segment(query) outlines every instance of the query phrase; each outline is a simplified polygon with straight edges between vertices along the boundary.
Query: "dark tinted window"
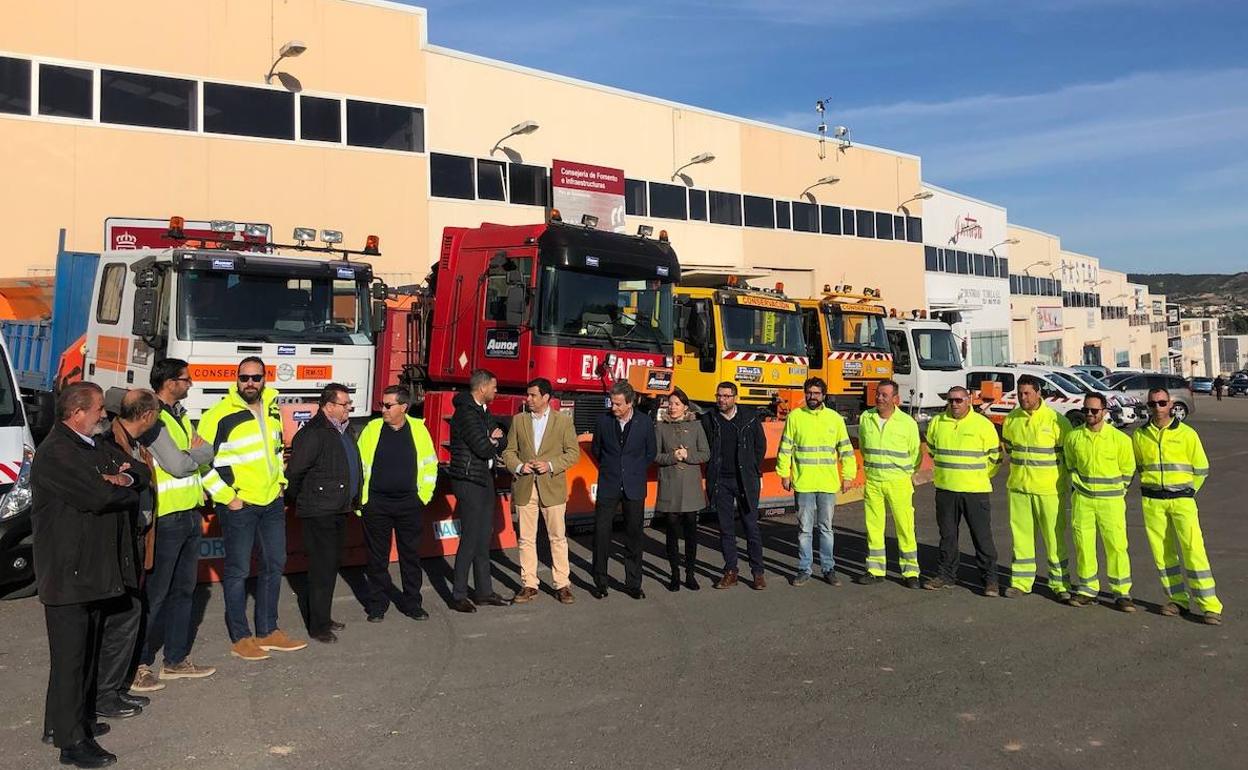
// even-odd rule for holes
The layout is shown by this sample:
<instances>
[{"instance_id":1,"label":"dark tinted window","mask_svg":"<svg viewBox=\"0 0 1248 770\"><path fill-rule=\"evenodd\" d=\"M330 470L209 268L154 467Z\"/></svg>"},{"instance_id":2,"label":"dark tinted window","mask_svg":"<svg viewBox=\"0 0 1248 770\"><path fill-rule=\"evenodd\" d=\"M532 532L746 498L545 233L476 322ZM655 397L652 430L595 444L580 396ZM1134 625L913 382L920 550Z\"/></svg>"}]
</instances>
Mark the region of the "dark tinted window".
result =
<instances>
[{"instance_id":1,"label":"dark tinted window","mask_svg":"<svg viewBox=\"0 0 1248 770\"><path fill-rule=\"evenodd\" d=\"M347 100L347 143L356 146L419 152L424 152L424 133L423 110L404 106Z\"/></svg>"},{"instance_id":2,"label":"dark tinted window","mask_svg":"<svg viewBox=\"0 0 1248 770\"><path fill-rule=\"evenodd\" d=\"M876 237L880 239L893 240L893 218L891 214L880 212L875 213L875 229Z\"/></svg>"},{"instance_id":3,"label":"dark tinted window","mask_svg":"<svg viewBox=\"0 0 1248 770\"><path fill-rule=\"evenodd\" d=\"M688 193L689 213L689 220L706 221L707 217L707 195L705 190L689 189Z\"/></svg>"},{"instance_id":4,"label":"dark tinted window","mask_svg":"<svg viewBox=\"0 0 1248 770\"><path fill-rule=\"evenodd\" d=\"M632 179L625 179L625 213L628 215L647 216L647 189L646 182Z\"/></svg>"},{"instance_id":5,"label":"dark tinted window","mask_svg":"<svg viewBox=\"0 0 1248 770\"><path fill-rule=\"evenodd\" d=\"M838 235L842 233L842 212L840 207L832 206L819 206L821 230L823 234Z\"/></svg>"},{"instance_id":6,"label":"dark tinted window","mask_svg":"<svg viewBox=\"0 0 1248 770\"><path fill-rule=\"evenodd\" d=\"M308 140L322 141L338 143L342 140L341 123L341 104L339 100L319 97L300 96L301 139Z\"/></svg>"},{"instance_id":7,"label":"dark tinted window","mask_svg":"<svg viewBox=\"0 0 1248 770\"><path fill-rule=\"evenodd\" d=\"M842 234L849 236L855 234L855 225L856 219L854 209L842 209Z\"/></svg>"},{"instance_id":8,"label":"dark tinted window","mask_svg":"<svg viewBox=\"0 0 1248 770\"><path fill-rule=\"evenodd\" d=\"M973 254L973 274L980 276L986 275L985 266L984 255L980 254Z\"/></svg>"},{"instance_id":9,"label":"dark tinted window","mask_svg":"<svg viewBox=\"0 0 1248 770\"><path fill-rule=\"evenodd\" d=\"M914 217L906 217L906 241L914 243L921 243L923 239L922 234L922 220Z\"/></svg>"},{"instance_id":10,"label":"dark tinted window","mask_svg":"<svg viewBox=\"0 0 1248 770\"><path fill-rule=\"evenodd\" d=\"M969 274L969 256L967 252L957 251L956 254L956 273L961 274Z\"/></svg>"},{"instance_id":11,"label":"dark tinted window","mask_svg":"<svg viewBox=\"0 0 1248 770\"><path fill-rule=\"evenodd\" d=\"M23 114L30 114L31 76L31 64L28 60L0 57L0 113Z\"/></svg>"},{"instance_id":12,"label":"dark tinted window","mask_svg":"<svg viewBox=\"0 0 1248 770\"><path fill-rule=\"evenodd\" d=\"M687 200L686 189L682 186L651 182L649 188L650 215L653 217L684 220L687 218Z\"/></svg>"},{"instance_id":13,"label":"dark tinted window","mask_svg":"<svg viewBox=\"0 0 1248 770\"><path fill-rule=\"evenodd\" d=\"M547 205L547 175L545 167L522 164L509 164L509 184L510 202L514 204L536 205L543 206Z\"/></svg>"},{"instance_id":14,"label":"dark tinted window","mask_svg":"<svg viewBox=\"0 0 1248 770\"><path fill-rule=\"evenodd\" d=\"M204 115L203 128L204 132L281 139L294 139L294 94L284 91L210 83L205 83L203 106Z\"/></svg>"},{"instance_id":15,"label":"dark tinted window","mask_svg":"<svg viewBox=\"0 0 1248 770\"><path fill-rule=\"evenodd\" d=\"M910 354L905 332L904 330L887 330L887 336L894 359L894 374L909 374L911 370Z\"/></svg>"},{"instance_id":16,"label":"dark tinted window","mask_svg":"<svg viewBox=\"0 0 1248 770\"><path fill-rule=\"evenodd\" d=\"M744 225L752 227L771 228L775 227L774 199L747 195L744 198Z\"/></svg>"},{"instance_id":17,"label":"dark tinted window","mask_svg":"<svg viewBox=\"0 0 1248 770\"><path fill-rule=\"evenodd\" d=\"M1008 268L1008 262L1007 258L997 257L998 271L998 277L1006 277L1009 275Z\"/></svg>"},{"instance_id":18,"label":"dark tinted window","mask_svg":"<svg viewBox=\"0 0 1248 770\"><path fill-rule=\"evenodd\" d=\"M874 238L875 232L874 233L875 217L874 212L863 210L856 211L856 236L864 238Z\"/></svg>"},{"instance_id":19,"label":"dark tinted window","mask_svg":"<svg viewBox=\"0 0 1248 770\"><path fill-rule=\"evenodd\" d=\"M505 200L506 165L501 162L485 160L476 160L477 199L501 201Z\"/></svg>"},{"instance_id":20,"label":"dark tinted window","mask_svg":"<svg viewBox=\"0 0 1248 770\"><path fill-rule=\"evenodd\" d=\"M89 119L93 117L93 74L91 70L42 64L39 70L40 81L39 94L39 114L43 115Z\"/></svg>"},{"instance_id":21,"label":"dark tinted window","mask_svg":"<svg viewBox=\"0 0 1248 770\"><path fill-rule=\"evenodd\" d=\"M431 195L437 197L474 200L474 160L469 157L432 153L429 156Z\"/></svg>"},{"instance_id":22,"label":"dark tinted window","mask_svg":"<svg viewBox=\"0 0 1248 770\"><path fill-rule=\"evenodd\" d=\"M100 118L101 122L182 130L197 130L197 109L196 83L188 80L103 70L101 74L101 93Z\"/></svg>"},{"instance_id":23,"label":"dark tinted window","mask_svg":"<svg viewBox=\"0 0 1248 770\"><path fill-rule=\"evenodd\" d=\"M741 195L733 193L714 191L709 191L709 216L710 222L715 223L733 225L742 225Z\"/></svg>"},{"instance_id":24,"label":"dark tinted window","mask_svg":"<svg viewBox=\"0 0 1248 770\"><path fill-rule=\"evenodd\" d=\"M820 231L820 225L819 218L820 214L819 207L814 204L794 201L792 205L792 229L801 232L811 232L816 233Z\"/></svg>"},{"instance_id":25,"label":"dark tinted window","mask_svg":"<svg viewBox=\"0 0 1248 770\"><path fill-rule=\"evenodd\" d=\"M1171 390L1181 390L1188 389L1190 386L1187 381L1180 377L1171 377L1166 378L1167 384L1164 386Z\"/></svg>"},{"instance_id":26,"label":"dark tinted window","mask_svg":"<svg viewBox=\"0 0 1248 770\"><path fill-rule=\"evenodd\" d=\"M906 218L900 215L894 215L893 220L894 240L906 240Z\"/></svg>"},{"instance_id":27,"label":"dark tinted window","mask_svg":"<svg viewBox=\"0 0 1248 770\"><path fill-rule=\"evenodd\" d=\"M777 229L791 229L790 203L786 201L775 201L775 222Z\"/></svg>"},{"instance_id":28,"label":"dark tinted window","mask_svg":"<svg viewBox=\"0 0 1248 770\"><path fill-rule=\"evenodd\" d=\"M924 246L925 260L925 269L929 271L939 271L938 248L931 246Z\"/></svg>"}]
</instances>

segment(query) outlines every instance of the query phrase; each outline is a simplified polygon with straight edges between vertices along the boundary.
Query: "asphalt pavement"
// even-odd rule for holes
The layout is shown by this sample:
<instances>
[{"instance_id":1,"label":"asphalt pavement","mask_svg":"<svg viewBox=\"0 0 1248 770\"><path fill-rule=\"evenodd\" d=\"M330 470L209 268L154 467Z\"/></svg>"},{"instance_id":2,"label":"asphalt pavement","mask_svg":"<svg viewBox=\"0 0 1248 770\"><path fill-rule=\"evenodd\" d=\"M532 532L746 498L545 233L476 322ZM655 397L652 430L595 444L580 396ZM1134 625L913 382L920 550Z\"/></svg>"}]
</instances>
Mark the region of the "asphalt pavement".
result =
<instances>
[{"instance_id":1,"label":"asphalt pavement","mask_svg":"<svg viewBox=\"0 0 1248 770\"><path fill-rule=\"evenodd\" d=\"M847 579L861 571L865 552L862 503L843 505L836 512L839 589L816 580L798 589L787 584L796 560L796 533L791 517L763 522L768 590L710 590L720 566L717 531L706 521L701 530L702 591L667 593L661 529L647 529L645 601L616 592L599 602L588 595L589 539L581 535L572 546L575 605L563 606L546 590L533 603L460 615L446 608L448 568L431 560L423 598L432 618L416 623L392 610L383 624L368 624L355 594L363 578L353 569L339 583L334 616L348 624L339 641L249 664L229 656L219 587L201 587L196 608L202 620L192 659L220 669L210 680L170 682L140 717L117 722L101 744L122 757L119 765L154 768L575 767L1132 768L1169 767L1236 768L1248 767L1248 613L1248 516L1248 399L1200 399L1195 420L1212 462L1211 478L1199 497L1202 525L1225 616L1221 627L1155 614L1164 597L1145 539L1137 491L1129 494L1129 532L1136 597L1144 610L1128 616L1103 606L1075 609L1056 603L1043 588L1021 599L985 598L976 593L968 533L963 532L965 586L943 592L908 591L895 580L896 542L889 540L890 581L862 587ZM48 654L41 606L30 598L0 605L0 767L56 767L56 751L39 743ZM935 565L937 535L931 486L916 492L920 557L925 573ZM297 603L300 575L283 585L281 626L302 637ZM518 557L511 551L495 554L496 586L507 595L517 587ZM1004 493L994 494L994 531L1005 568L1011 542Z\"/></svg>"}]
</instances>

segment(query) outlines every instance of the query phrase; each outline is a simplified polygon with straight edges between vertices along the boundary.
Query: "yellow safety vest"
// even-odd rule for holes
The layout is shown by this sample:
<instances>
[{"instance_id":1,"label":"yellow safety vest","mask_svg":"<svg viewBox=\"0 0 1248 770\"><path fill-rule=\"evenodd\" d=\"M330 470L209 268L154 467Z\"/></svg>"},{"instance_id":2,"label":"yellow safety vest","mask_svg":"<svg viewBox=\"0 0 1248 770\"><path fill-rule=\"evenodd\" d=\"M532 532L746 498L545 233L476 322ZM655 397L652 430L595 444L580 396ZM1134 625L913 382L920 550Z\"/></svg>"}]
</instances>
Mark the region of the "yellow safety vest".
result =
<instances>
[{"instance_id":1,"label":"yellow safety vest","mask_svg":"<svg viewBox=\"0 0 1248 770\"><path fill-rule=\"evenodd\" d=\"M917 424L911 416L897 408L886 421L881 422L877 409L871 408L862 413L859 425L859 443L863 458L865 478L869 481L881 481L909 480L918 467L920 460L920 440Z\"/></svg>"},{"instance_id":2,"label":"yellow safety vest","mask_svg":"<svg viewBox=\"0 0 1248 770\"><path fill-rule=\"evenodd\" d=\"M1141 476L1141 488L1147 497L1147 492L1196 492L1204 484L1209 472L1209 463L1201 442L1195 430L1178 419L1173 419L1167 427L1159 429L1150 422L1136 430L1132 438L1136 462Z\"/></svg>"},{"instance_id":3,"label":"yellow safety vest","mask_svg":"<svg viewBox=\"0 0 1248 770\"><path fill-rule=\"evenodd\" d=\"M153 452L152 458L155 478L156 500L156 518L169 514L196 509L204 503L204 493L199 473L194 472L182 478L176 477L161 467L159 460ZM160 421L179 450L188 451L194 434L189 419L184 415L179 419L162 407L159 413Z\"/></svg>"},{"instance_id":4,"label":"yellow safety vest","mask_svg":"<svg viewBox=\"0 0 1248 770\"><path fill-rule=\"evenodd\" d=\"M427 503L432 499L437 479L437 455L431 436L422 420L408 416L407 419L415 451L416 464L413 470L416 482L418 495L422 502ZM363 466L363 488L361 496L361 505L367 504L369 493L369 482L371 477L373 464L382 429L386 427L384 421L380 417L370 421L360 433L358 444Z\"/></svg>"},{"instance_id":5,"label":"yellow safety vest","mask_svg":"<svg viewBox=\"0 0 1248 770\"><path fill-rule=\"evenodd\" d=\"M1059 494L1063 485L1061 459L1065 437L1072 430L1069 421L1043 402L1035 412L1029 413L1020 407L1014 409L1006 416L1002 430L1002 438L1010 460L1007 488L1012 491L1032 494L1051 495Z\"/></svg>"},{"instance_id":6,"label":"yellow safety vest","mask_svg":"<svg viewBox=\"0 0 1248 770\"><path fill-rule=\"evenodd\" d=\"M955 419L946 411L935 416L928 425L926 439L934 463L934 486L945 491L979 493L992 491L991 479L999 470L1001 459L999 440L994 424L980 413L972 411L961 419Z\"/></svg>"},{"instance_id":7,"label":"yellow safety vest","mask_svg":"<svg viewBox=\"0 0 1248 770\"><path fill-rule=\"evenodd\" d=\"M216 503L226 504L236 495L246 504L267 505L279 496L286 481L284 472L282 426L279 409L276 405L277 391L267 387L262 391L263 424L234 388L219 402L203 414L198 427L200 436L214 445L215 455L213 464L202 473L203 486Z\"/></svg>"},{"instance_id":8,"label":"yellow safety vest","mask_svg":"<svg viewBox=\"0 0 1248 770\"><path fill-rule=\"evenodd\" d=\"M814 410L803 407L788 414L777 457L777 473L781 479L792 476L794 490L798 492L839 492L843 481L852 481L857 475L857 466L853 449L844 420L834 409L824 407ZM839 476L837 470L838 461L840 465Z\"/></svg>"},{"instance_id":9,"label":"yellow safety vest","mask_svg":"<svg viewBox=\"0 0 1248 770\"><path fill-rule=\"evenodd\" d=\"M1099 431L1093 431L1085 425L1074 429L1065 437L1063 456L1074 493L1090 497L1123 497L1137 468L1131 440L1126 434L1106 422Z\"/></svg>"}]
</instances>

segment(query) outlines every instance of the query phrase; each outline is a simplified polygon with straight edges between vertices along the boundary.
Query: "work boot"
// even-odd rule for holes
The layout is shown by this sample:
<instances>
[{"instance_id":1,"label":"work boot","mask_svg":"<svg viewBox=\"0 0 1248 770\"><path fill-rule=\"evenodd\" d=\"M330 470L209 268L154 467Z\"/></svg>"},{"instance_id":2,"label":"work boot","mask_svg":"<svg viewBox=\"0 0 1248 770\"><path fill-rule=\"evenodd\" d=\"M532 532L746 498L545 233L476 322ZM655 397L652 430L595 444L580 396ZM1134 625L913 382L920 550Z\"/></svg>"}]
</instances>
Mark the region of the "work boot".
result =
<instances>
[{"instance_id":1,"label":"work boot","mask_svg":"<svg viewBox=\"0 0 1248 770\"><path fill-rule=\"evenodd\" d=\"M159 677L163 680L186 678L198 679L209 677L216 673L215 667L207 666L196 666L189 659L185 659L179 663L175 664L163 663Z\"/></svg>"},{"instance_id":2,"label":"work boot","mask_svg":"<svg viewBox=\"0 0 1248 770\"><path fill-rule=\"evenodd\" d=\"M863 573L855 578L855 583L861 585L870 585L882 582L883 578L879 576L869 573Z\"/></svg>"},{"instance_id":3,"label":"work boot","mask_svg":"<svg viewBox=\"0 0 1248 770\"><path fill-rule=\"evenodd\" d=\"M1007 587L1002 595L1007 598L1017 598L1021 597L1024 593L1019 589L1012 586Z\"/></svg>"},{"instance_id":4,"label":"work boot","mask_svg":"<svg viewBox=\"0 0 1248 770\"><path fill-rule=\"evenodd\" d=\"M750 585L755 590L764 590L766 587L766 581L763 573L759 573L753 576L753 579Z\"/></svg>"},{"instance_id":5,"label":"work boot","mask_svg":"<svg viewBox=\"0 0 1248 770\"><path fill-rule=\"evenodd\" d=\"M921 588L920 578L911 576L904 579L904 584L907 589L917 590Z\"/></svg>"},{"instance_id":6,"label":"work boot","mask_svg":"<svg viewBox=\"0 0 1248 770\"><path fill-rule=\"evenodd\" d=\"M922 584L922 588L925 590L941 590L951 587L952 583L941 576L937 576L926 579Z\"/></svg>"},{"instance_id":7,"label":"work boot","mask_svg":"<svg viewBox=\"0 0 1248 770\"><path fill-rule=\"evenodd\" d=\"M810 575L807 573L798 573L793 579L791 584L795 587L800 587L808 583L810 579Z\"/></svg>"},{"instance_id":8,"label":"work boot","mask_svg":"<svg viewBox=\"0 0 1248 770\"><path fill-rule=\"evenodd\" d=\"M1207 612L1202 616L1202 622L1207 625L1221 625L1222 620L1219 613Z\"/></svg>"},{"instance_id":9,"label":"work boot","mask_svg":"<svg viewBox=\"0 0 1248 770\"><path fill-rule=\"evenodd\" d=\"M738 570L726 570L722 576L714 585L714 589L728 589L736 586L738 582Z\"/></svg>"},{"instance_id":10,"label":"work boot","mask_svg":"<svg viewBox=\"0 0 1248 770\"><path fill-rule=\"evenodd\" d=\"M1115 600L1114 607L1121 612L1130 613L1136 612L1137 608L1133 601L1130 597L1120 597Z\"/></svg>"},{"instance_id":11,"label":"work boot","mask_svg":"<svg viewBox=\"0 0 1248 770\"><path fill-rule=\"evenodd\" d=\"M983 596L991 598L1000 598L1001 594L998 583L986 583L982 593Z\"/></svg>"},{"instance_id":12,"label":"work boot","mask_svg":"<svg viewBox=\"0 0 1248 770\"><path fill-rule=\"evenodd\" d=\"M239 640L231 646L231 655L247 661L257 661L271 658L258 644L257 639L253 636L249 636Z\"/></svg>"},{"instance_id":13,"label":"work boot","mask_svg":"<svg viewBox=\"0 0 1248 770\"><path fill-rule=\"evenodd\" d=\"M1076 594L1066 601L1071 607L1084 607L1094 603L1095 599L1096 598L1081 594Z\"/></svg>"},{"instance_id":14,"label":"work boot","mask_svg":"<svg viewBox=\"0 0 1248 770\"><path fill-rule=\"evenodd\" d=\"M154 692L165 688L167 686L158 679L149 666L145 665L139 665L136 671L135 677L131 684L130 689L136 692Z\"/></svg>"},{"instance_id":15,"label":"work boot","mask_svg":"<svg viewBox=\"0 0 1248 770\"><path fill-rule=\"evenodd\" d=\"M268 635L257 639L257 643L262 650L271 651L291 652L301 650L307 647L307 641L293 639L280 629L276 629Z\"/></svg>"},{"instance_id":16,"label":"work boot","mask_svg":"<svg viewBox=\"0 0 1248 770\"><path fill-rule=\"evenodd\" d=\"M831 587L840 587L842 583L841 579L836 575L835 571L828 571L823 574L824 579Z\"/></svg>"},{"instance_id":17,"label":"work boot","mask_svg":"<svg viewBox=\"0 0 1248 770\"><path fill-rule=\"evenodd\" d=\"M1159 613L1164 616L1171 617L1177 616L1182 613L1184 608L1180 607L1177 603L1169 602L1160 609Z\"/></svg>"}]
</instances>

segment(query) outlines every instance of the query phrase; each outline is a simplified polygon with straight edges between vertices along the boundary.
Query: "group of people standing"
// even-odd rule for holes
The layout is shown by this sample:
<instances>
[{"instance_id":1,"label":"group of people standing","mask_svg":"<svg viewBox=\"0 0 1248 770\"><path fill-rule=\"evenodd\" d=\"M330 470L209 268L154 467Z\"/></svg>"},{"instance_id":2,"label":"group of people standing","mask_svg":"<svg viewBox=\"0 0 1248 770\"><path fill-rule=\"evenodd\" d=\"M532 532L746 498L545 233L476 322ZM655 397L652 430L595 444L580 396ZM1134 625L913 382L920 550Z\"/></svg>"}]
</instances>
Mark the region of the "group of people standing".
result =
<instances>
[{"instance_id":1,"label":"group of people standing","mask_svg":"<svg viewBox=\"0 0 1248 770\"><path fill-rule=\"evenodd\" d=\"M36 453L31 472L37 588L45 610L51 659L43 740L60 748L62 764L100 768L117 760L95 741L113 719L137 716L166 681L209 677L216 669L189 661L204 503L211 499L224 542L223 595L232 655L251 662L308 646L278 625L280 586L286 563L286 503L294 502L307 558L306 627L311 638L329 645L345 626L330 613L348 515L360 515L367 550L367 621L382 622L391 604L413 620L425 620L419 552L422 509L433 497L439 471L437 450L424 421L408 416L410 393L399 385L384 389L381 414L354 436L350 389L334 382L322 388L316 414L294 434L287 458L281 416L261 358L240 361L236 385L193 426L181 404L192 384L187 362L166 358L152 367L151 388L126 392L110 425L98 385L71 383L57 397L59 422ZM956 583L961 519L970 530L986 596L1017 597L1032 591L1037 574L1036 531L1045 545L1049 589L1075 607L1091 604L1100 592L1095 537L1102 536L1115 608L1134 612L1126 537L1125 488L1140 473L1145 528L1168 601L1160 613L1175 616L1196 605L1205 624L1222 622L1203 540L1194 497L1209 475L1208 461L1195 430L1171 416L1166 390L1149 392L1150 422L1128 437L1106 422L1106 397L1089 393L1077 429L1041 401L1039 381L1024 375L1019 382L1020 406L1008 415L1001 432L973 407L968 390L955 386L921 440L915 419L898 408L898 384L885 379L859 422L867 548L860 584L880 583L886 572L885 523L891 513L897 540L897 564L906 588L937 590ZM715 408L700 414L679 387L669 396L657 422L637 408L637 394L627 382L616 382L588 448L597 463L591 595L606 599L614 520L623 517L624 593L642 600L643 529L649 469L657 464L657 514L665 519L670 591L697 590L698 515L709 508L716 512L724 567L713 588L767 588L759 513L766 440L760 412L738 403L735 383L719 383ZM551 407L552 385L545 377L527 383L524 411L505 422L490 412L498 380L479 369L453 400L447 467L460 530L450 605L457 612L529 602L539 595L537 540L539 516L549 537L555 597L573 604L566 532L567 473L581 458L572 417ZM816 376L804 384L805 405L787 415L775 466L783 487L796 495L798 559L794 587L812 580L816 528L820 573L837 587L833 522L837 497L857 482L857 458L842 416L826 405L827 385ZM492 585L490 547L496 520L495 473L511 473L513 506L518 518L521 585L512 597L499 596ZM934 575L921 584L912 495L925 443L932 460L941 555ZM991 482L1006 457L1013 552L1009 587L1000 591L991 525ZM254 612L249 623L246 586L254 552L258 552ZM745 536L749 579L739 576L738 521ZM398 553L401 588L394 587L389 571L392 541ZM1077 563L1071 568L1066 550L1067 529L1073 530Z\"/></svg>"}]
</instances>

